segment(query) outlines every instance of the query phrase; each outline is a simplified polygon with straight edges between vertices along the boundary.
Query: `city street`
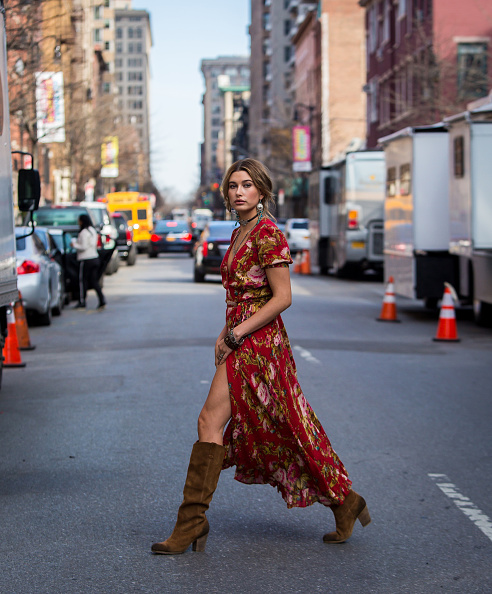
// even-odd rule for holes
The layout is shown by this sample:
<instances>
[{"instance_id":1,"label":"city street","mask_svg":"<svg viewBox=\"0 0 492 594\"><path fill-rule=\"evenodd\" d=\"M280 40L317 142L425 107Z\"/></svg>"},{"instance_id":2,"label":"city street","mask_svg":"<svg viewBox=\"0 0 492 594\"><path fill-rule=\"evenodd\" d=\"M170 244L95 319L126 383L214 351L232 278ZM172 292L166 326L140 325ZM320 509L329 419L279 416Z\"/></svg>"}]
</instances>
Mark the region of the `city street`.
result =
<instances>
[{"instance_id":1,"label":"city street","mask_svg":"<svg viewBox=\"0 0 492 594\"><path fill-rule=\"evenodd\" d=\"M225 321L225 295L218 276L201 285L193 282L193 260L186 255L165 255L153 260L141 255L133 268L122 264L117 274L105 279L106 311L96 312L96 295L90 290L87 312L66 308L49 328L35 327L29 331L36 350L22 353L25 369L5 369L0 397L0 458L1 526L0 593L9 594L249 593L316 592L412 594L441 592L480 593L492 592L492 330L476 327L470 311L458 311L459 343L433 342L439 314L425 311L421 303L397 299L400 324L377 322L385 287L380 282L293 275L293 305L283 316L296 359L301 387L349 472L355 489L366 498L373 522L363 530L358 522L349 541L340 545L323 544L322 534L334 529L333 513L320 505L290 510L271 486L238 484L231 469L223 472L208 514L211 530L205 552L170 556L151 555L151 544L169 537L175 522L192 445L196 439L196 421L214 373L214 342Z\"/></svg>"}]
</instances>

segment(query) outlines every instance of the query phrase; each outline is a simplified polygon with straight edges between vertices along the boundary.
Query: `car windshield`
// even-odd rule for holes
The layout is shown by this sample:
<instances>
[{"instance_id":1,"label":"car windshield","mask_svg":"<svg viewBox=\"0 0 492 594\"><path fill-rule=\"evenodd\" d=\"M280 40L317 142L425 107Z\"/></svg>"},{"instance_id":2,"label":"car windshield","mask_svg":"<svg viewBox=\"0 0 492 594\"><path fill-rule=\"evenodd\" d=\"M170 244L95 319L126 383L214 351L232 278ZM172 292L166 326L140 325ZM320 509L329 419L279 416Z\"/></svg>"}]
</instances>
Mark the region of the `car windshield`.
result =
<instances>
[{"instance_id":1,"label":"car windshield","mask_svg":"<svg viewBox=\"0 0 492 594\"><path fill-rule=\"evenodd\" d=\"M237 223L234 221L215 221L210 223L209 224L209 237L215 237L229 239Z\"/></svg>"},{"instance_id":2,"label":"car windshield","mask_svg":"<svg viewBox=\"0 0 492 594\"><path fill-rule=\"evenodd\" d=\"M185 221L165 220L160 220L156 225L154 229L154 233L161 234L176 233L180 233L188 231L188 225Z\"/></svg>"},{"instance_id":3,"label":"car windshield","mask_svg":"<svg viewBox=\"0 0 492 594\"><path fill-rule=\"evenodd\" d=\"M87 214L87 209L83 208L78 208L58 208L40 209L34 212L33 215L34 221L41 226L72 226L70 225L78 226L78 219L80 215Z\"/></svg>"},{"instance_id":4,"label":"car windshield","mask_svg":"<svg viewBox=\"0 0 492 594\"><path fill-rule=\"evenodd\" d=\"M308 222L306 221L294 221L291 226L292 229L308 229Z\"/></svg>"},{"instance_id":5,"label":"car windshield","mask_svg":"<svg viewBox=\"0 0 492 594\"><path fill-rule=\"evenodd\" d=\"M88 207L97 225L105 225L109 224L109 220L104 209Z\"/></svg>"}]
</instances>

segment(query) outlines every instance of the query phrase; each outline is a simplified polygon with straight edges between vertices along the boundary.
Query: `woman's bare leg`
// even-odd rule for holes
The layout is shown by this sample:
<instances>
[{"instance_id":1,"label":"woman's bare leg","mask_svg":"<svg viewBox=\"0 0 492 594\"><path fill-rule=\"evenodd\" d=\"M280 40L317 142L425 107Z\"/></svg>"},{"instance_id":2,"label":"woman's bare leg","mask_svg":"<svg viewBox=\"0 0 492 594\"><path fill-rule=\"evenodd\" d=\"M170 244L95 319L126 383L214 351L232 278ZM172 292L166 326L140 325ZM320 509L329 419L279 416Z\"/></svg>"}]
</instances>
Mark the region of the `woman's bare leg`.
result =
<instances>
[{"instance_id":1,"label":"woman's bare leg","mask_svg":"<svg viewBox=\"0 0 492 594\"><path fill-rule=\"evenodd\" d=\"M198 434L200 442L215 443L219 445L223 445L223 432L231 416L231 410L226 365L225 362L218 366L210 388L209 393L198 419Z\"/></svg>"}]
</instances>

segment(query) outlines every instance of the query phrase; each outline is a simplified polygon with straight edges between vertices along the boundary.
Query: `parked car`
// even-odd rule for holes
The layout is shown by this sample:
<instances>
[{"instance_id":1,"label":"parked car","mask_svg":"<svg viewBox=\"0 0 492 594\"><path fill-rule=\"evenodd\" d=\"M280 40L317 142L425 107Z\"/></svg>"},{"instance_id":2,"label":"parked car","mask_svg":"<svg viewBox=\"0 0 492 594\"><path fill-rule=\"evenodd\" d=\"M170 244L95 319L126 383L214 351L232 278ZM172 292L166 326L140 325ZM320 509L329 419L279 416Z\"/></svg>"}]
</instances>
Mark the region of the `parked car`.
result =
<instances>
[{"instance_id":1,"label":"parked car","mask_svg":"<svg viewBox=\"0 0 492 594\"><path fill-rule=\"evenodd\" d=\"M127 218L122 213L114 212L110 217L118 233L116 241L116 248L121 259L125 260L128 266L134 265L136 261L137 249L133 239L132 227L128 223Z\"/></svg>"},{"instance_id":2,"label":"parked car","mask_svg":"<svg viewBox=\"0 0 492 594\"><path fill-rule=\"evenodd\" d=\"M192 213L192 221L191 225L194 238L198 238L204 229L207 223L213 220L213 212L209 209L195 209Z\"/></svg>"},{"instance_id":3,"label":"parked car","mask_svg":"<svg viewBox=\"0 0 492 594\"><path fill-rule=\"evenodd\" d=\"M220 274L220 267L225 254L230 244L231 236L236 225L236 221L210 221L205 228L200 237L195 247L194 258L194 282L204 282L206 274Z\"/></svg>"},{"instance_id":4,"label":"parked car","mask_svg":"<svg viewBox=\"0 0 492 594\"><path fill-rule=\"evenodd\" d=\"M44 226L50 228L60 228L72 237L76 237L79 231L78 219L81 214L87 214L91 219L94 226L98 231L98 252L101 263L101 273L106 272L111 275L117 268L119 264L119 257L115 249L115 241L111 237L111 233L116 236L117 232L114 228L114 233L107 231L108 235L104 234L94 212L97 209L89 209L81 203L64 203L64 204L45 206L41 207L33 213L33 219L36 225ZM116 258L117 264L113 263Z\"/></svg>"},{"instance_id":5,"label":"parked car","mask_svg":"<svg viewBox=\"0 0 492 594\"><path fill-rule=\"evenodd\" d=\"M310 233L308 225L308 219L304 218L291 218L286 221L285 226L285 234L291 253L296 254L297 252L310 249Z\"/></svg>"},{"instance_id":6,"label":"parked car","mask_svg":"<svg viewBox=\"0 0 492 594\"><path fill-rule=\"evenodd\" d=\"M64 278L65 300L67 304L72 300L79 300L79 266L77 260L76 251L71 244L71 240L77 237L78 233L78 227L67 228L63 227L44 228L36 227L36 231L46 246L48 245L48 236L55 245L57 250L54 254L55 259L62 268Z\"/></svg>"},{"instance_id":7,"label":"parked car","mask_svg":"<svg viewBox=\"0 0 492 594\"><path fill-rule=\"evenodd\" d=\"M150 239L148 255L150 259L157 257L159 253L170 252L181 252L188 253L192 256L193 245L192 236L188 223L181 220L162 220L157 222Z\"/></svg>"},{"instance_id":8,"label":"parked car","mask_svg":"<svg viewBox=\"0 0 492 594\"><path fill-rule=\"evenodd\" d=\"M15 231L16 237L16 261L18 280L18 286L26 312L30 316L35 316L41 325L51 325L52 315L61 315L64 303L64 295L63 274L60 266L48 251L37 233L28 234L33 230L28 227L17 227Z\"/></svg>"}]
</instances>

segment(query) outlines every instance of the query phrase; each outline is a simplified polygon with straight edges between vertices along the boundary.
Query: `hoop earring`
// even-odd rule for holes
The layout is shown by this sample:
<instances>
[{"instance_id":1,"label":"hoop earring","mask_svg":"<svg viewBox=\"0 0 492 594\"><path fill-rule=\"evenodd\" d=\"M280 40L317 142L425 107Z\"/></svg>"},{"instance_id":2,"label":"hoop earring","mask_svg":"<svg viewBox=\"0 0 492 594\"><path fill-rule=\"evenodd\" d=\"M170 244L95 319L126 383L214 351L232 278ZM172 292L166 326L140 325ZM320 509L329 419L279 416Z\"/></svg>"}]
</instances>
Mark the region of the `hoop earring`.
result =
<instances>
[{"instance_id":1,"label":"hoop earring","mask_svg":"<svg viewBox=\"0 0 492 594\"><path fill-rule=\"evenodd\" d=\"M263 215L264 207L261 201L257 204L256 210L257 208L258 220L258 224L261 220Z\"/></svg>"}]
</instances>

